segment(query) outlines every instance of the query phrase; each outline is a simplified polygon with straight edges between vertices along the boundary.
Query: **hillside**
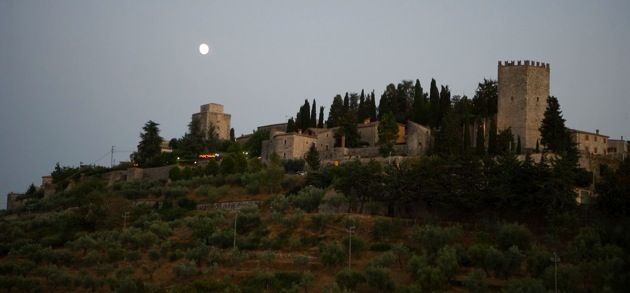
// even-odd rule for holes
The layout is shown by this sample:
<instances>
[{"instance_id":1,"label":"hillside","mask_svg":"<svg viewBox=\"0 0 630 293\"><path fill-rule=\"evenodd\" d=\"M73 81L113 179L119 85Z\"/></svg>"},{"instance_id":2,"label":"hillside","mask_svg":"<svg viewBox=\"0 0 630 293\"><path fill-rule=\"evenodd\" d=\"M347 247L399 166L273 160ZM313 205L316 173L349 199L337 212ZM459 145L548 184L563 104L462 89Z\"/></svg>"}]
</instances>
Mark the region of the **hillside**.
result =
<instances>
[{"instance_id":1,"label":"hillside","mask_svg":"<svg viewBox=\"0 0 630 293\"><path fill-rule=\"evenodd\" d=\"M525 208L532 203L522 202L486 210L455 207L440 199L404 200L406 210L393 203L390 192L368 198L363 196L379 180L403 188L403 195L425 194L409 188L416 181L422 181L425 188L438 183L419 179L420 173L411 173L413 181L406 181L400 173L414 166L430 163L433 170L443 170L433 158L406 163L396 168L349 162L339 167L330 166L304 176L287 174L273 165L239 174L200 174L189 179L121 182L109 186L102 175L85 176L56 183L58 187L70 186L47 197L36 196L21 209L3 213L0 222L0 288L13 292L335 292L346 290L361 292L492 291L519 292L544 292L555 287L553 255L558 254L558 288L562 291L621 291L628 283L628 223L625 217L610 218L594 209L574 207L555 213ZM460 196L456 184L472 187L452 169L448 197ZM351 181L352 191L345 191L347 180ZM395 183L390 182L395 174L399 180ZM369 179L371 173L382 177Z\"/></svg>"}]
</instances>

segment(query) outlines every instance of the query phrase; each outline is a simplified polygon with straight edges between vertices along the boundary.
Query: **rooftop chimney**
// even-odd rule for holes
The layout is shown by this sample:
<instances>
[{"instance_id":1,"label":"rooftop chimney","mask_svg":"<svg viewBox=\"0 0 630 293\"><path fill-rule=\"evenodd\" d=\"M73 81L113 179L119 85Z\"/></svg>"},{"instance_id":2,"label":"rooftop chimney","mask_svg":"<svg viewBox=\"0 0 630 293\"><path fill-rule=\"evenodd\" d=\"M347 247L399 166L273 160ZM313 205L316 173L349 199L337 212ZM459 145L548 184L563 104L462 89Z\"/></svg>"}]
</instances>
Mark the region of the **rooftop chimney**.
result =
<instances>
[{"instance_id":1,"label":"rooftop chimney","mask_svg":"<svg viewBox=\"0 0 630 293\"><path fill-rule=\"evenodd\" d=\"M599 129L596 129L596 134L599 134Z\"/></svg>"}]
</instances>

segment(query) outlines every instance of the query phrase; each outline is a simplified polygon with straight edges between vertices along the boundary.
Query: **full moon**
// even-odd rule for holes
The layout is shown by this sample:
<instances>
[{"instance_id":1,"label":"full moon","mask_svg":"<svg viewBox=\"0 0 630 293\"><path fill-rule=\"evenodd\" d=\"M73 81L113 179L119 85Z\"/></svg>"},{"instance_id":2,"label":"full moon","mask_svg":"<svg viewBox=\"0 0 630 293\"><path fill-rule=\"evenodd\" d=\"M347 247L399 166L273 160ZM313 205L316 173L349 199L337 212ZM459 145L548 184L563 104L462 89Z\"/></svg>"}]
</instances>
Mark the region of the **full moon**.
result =
<instances>
[{"instance_id":1,"label":"full moon","mask_svg":"<svg viewBox=\"0 0 630 293\"><path fill-rule=\"evenodd\" d=\"M208 54L210 49L208 45L206 43L202 43L199 47L199 52L203 55L204 55Z\"/></svg>"}]
</instances>

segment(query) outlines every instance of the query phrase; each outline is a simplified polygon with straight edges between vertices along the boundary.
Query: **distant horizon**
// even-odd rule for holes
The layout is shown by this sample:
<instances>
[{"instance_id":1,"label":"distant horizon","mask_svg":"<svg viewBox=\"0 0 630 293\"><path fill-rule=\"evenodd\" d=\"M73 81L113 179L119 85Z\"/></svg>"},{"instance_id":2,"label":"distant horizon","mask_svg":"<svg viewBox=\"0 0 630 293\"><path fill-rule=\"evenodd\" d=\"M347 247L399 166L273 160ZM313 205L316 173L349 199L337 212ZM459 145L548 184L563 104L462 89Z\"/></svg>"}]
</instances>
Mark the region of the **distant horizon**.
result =
<instances>
[{"instance_id":1,"label":"distant horizon","mask_svg":"<svg viewBox=\"0 0 630 293\"><path fill-rule=\"evenodd\" d=\"M116 162L128 160L129 151L135 150L142 125L149 120L158 122L164 139L180 137L185 133L191 116L203 104L214 102L225 106L225 112L231 114L236 136L249 133L259 125L283 123L296 112L305 99L314 99L328 110L334 96L347 92L374 91L378 100L388 83L419 79L426 90L433 77L438 84L449 85L452 95L473 96L478 83L487 78L497 80L497 61L532 60L551 64L550 94L558 98L567 127L609 135L611 139L630 139L630 83L627 79L630 74L630 1L529 1L525 3L493 0L458 3L440 1L383 3L379 1L325 1L297 3L291 1L251 2L209 2L190 4L148 1L22 1L0 0L0 137L0 160L5 164L0 170L0 209L8 192L24 192L30 183L40 184L41 176L49 174L56 162L66 166L91 163L105 155L113 144L120 152L115 154ZM203 43L209 44L209 54L201 55L198 48ZM109 165L109 156L95 163Z\"/></svg>"}]
</instances>

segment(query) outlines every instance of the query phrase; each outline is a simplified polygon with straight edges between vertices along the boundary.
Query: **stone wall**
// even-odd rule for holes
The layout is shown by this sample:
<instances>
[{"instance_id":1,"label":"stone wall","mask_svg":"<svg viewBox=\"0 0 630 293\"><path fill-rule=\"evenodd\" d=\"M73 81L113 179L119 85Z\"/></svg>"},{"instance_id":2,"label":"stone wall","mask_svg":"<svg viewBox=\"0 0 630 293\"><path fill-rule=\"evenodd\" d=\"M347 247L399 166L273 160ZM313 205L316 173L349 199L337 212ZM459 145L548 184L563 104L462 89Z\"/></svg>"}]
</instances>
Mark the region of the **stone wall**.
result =
<instances>
[{"instance_id":1,"label":"stone wall","mask_svg":"<svg viewBox=\"0 0 630 293\"><path fill-rule=\"evenodd\" d=\"M430 129L414 122L408 120L407 126L406 141L407 151L407 155L412 156L417 156L426 154L427 150L431 147L432 143L432 138Z\"/></svg>"},{"instance_id":2,"label":"stone wall","mask_svg":"<svg viewBox=\"0 0 630 293\"><path fill-rule=\"evenodd\" d=\"M523 148L528 149L535 149L536 142L540 140L540 134L539 130L547 104L547 97L549 96L550 82L550 69L549 64L530 61L523 61L499 62L498 67L498 104L497 127L499 131L509 128L511 129L515 139L520 136Z\"/></svg>"}]
</instances>

